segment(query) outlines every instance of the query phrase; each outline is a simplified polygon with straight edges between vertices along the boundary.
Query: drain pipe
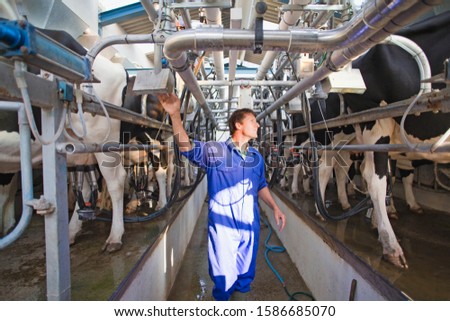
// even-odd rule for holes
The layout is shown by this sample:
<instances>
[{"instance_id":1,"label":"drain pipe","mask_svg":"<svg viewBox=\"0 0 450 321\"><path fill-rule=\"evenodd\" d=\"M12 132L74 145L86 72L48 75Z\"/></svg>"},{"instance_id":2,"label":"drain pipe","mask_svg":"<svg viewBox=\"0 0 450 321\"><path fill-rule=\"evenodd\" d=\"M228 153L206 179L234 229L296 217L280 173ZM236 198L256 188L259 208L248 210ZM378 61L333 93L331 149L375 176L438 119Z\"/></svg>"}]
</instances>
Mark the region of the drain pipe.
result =
<instances>
[{"instance_id":1,"label":"drain pipe","mask_svg":"<svg viewBox=\"0 0 450 321\"><path fill-rule=\"evenodd\" d=\"M278 54L278 51L267 51L261 63L256 75L255 80L263 80ZM301 14L301 11L291 11L283 13L279 26L279 30L288 30L288 28L294 26L298 20ZM305 2L302 0L291 0L289 4L291 5L295 5Z\"/></svg>"},{"instance_id":2,"label":"drain pipe","mask_svg":"<svg viewBox=\"0 0 450 321\"><path fill-rule=\"evenodd\" d=\"M31 150L31 132L23 103L5 102L0 102L0 110L18 111L18 118L20 138L20 149L21 171L22 197L23 210L20 220L12 232L0 239L0 250L5 248L17 240L24 232L31 220L33 212L33 206L28 205L33 199L34 194L33 189L32 159Z\"/></svg>"},{"instance_id":3,"label":"drain pipe","mask_svg":"<svg viewBox=\"0 0 450 321\"><path fill-rule=\"evenodd\" d=\"M368 3L359 14L355 17L361 24L348 35L346 47L341 45L343 49L336 51L329 55L326 62L310 77L304 79L298 83L277 100L263 112L256 117L258 121L269 115L275 110L286 104L297 96L302 92L311 87L317 82L322 80L333 72L337 71L346 65L354 59L390 35L398 31L404 26L414 21L420 15L428 11L433 6L442 2L442 0L432 1L428 1L424 0L419 3L405 0L407 1L395 1L385 4L380 1ZM357 38L365 39L361 42L357 41Z\"/></svg>"}]
</instances>

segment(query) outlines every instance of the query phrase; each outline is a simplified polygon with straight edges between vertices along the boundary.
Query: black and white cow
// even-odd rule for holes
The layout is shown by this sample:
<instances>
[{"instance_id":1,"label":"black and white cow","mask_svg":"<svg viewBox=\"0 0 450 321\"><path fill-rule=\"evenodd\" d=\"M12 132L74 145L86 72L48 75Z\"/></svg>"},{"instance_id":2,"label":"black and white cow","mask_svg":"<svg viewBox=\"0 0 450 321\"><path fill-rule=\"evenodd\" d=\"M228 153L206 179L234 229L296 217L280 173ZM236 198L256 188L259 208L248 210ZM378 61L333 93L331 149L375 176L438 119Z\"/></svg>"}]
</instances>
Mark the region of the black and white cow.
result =
<instances>
[{"instance_id":1,"label":"black and white cow","mask_svg":"<svg viewBox=\"0 0 450 321\"><path fill-rule=\"evenodd\" d=\"M171 134L159 129L153 128L149 128L124 122L121 123L121 142L125 144L139 144L159 146L161 149L125 151L123 157L125 166L130 169L129 174L129 181L133 185L130 191L132 197L126 206L126 213L134 212L142 203L149 200L147 190L154 174L158 185L158 200L155 209L158 210L165 206L172 192L172 181L174 170L174 157L173 150L170 149L173 139ZM164 120L165 112L156 95L149 94L145 95L135 95L132 90L135 82L135 77L131 77L128 82L124 98L124 108L140 114L143 106L147 116L153 119L161 122Z\"/></svg>"},{"instance_id":2,"label":"black and white cow","mask_svg":"<svg viewBox=\"0 0 450 321\"><path fill-rule=\"evenodd\" d=\"M76 154L67 156L67 166L90 165L98 163L101 172L106 182L112 200L113 216L110 233L104 245L104 250L112 252L122 248L122 236L124 232L123 213L123 195L126 173L121 163L111 165L112 154L108 153L97 153L93 154ZM3 218L3 234L7 233L14 225L14 198L17 186L16 176L20 169L20 157L18 128L5 127L2 121L0 135L0 172L14 178L9 182L5 181L0 190L7 197L1 197L2 204L0 204ZM88 90L103 101L119 106L122 102L122 91L126 84L126 74L122 65L114 63L102 56L98 56L93 63L92 72L101 81L88 86ZM83 113L87 133L83 140L86 143L102 143L98 140L104 140L110 142L119 142L120 121L99 116L94 116L89 113ZM85 49L65 32L41 30L58 41L61 36L65 45L82 55L86 53ZM80 233L82 224L77 215L78 204L69 222L69 239L72 245L75 241L76 236ZM42 152L40 143L35 140L32 145L32 154L33 166L40 167L42 160ZM70 114L72 126L78 133L83 133L83 127L77 114ZM91 192L88 184L83 185L83 195L85 199L89 197ZM40 119L40 109L38 108L34 111L36 120ZM3 117L11 117L6 115L2 113ZM13 125L13 121L7 125Z\"/></svg>"},{"instance_id":3,"label":"black and white cow","mask_svg":"<svg viewBox=\"0 0 450 321\"><path fill-rule=\"evenodd\" d=\"M364 94L344 94L345 106L350 108L354 112L375 108L380 108L385 102L390 103L410 98L419 92L420 84L420 74L416 63L409 53L396 46L383 44L375 46L364 55L353 62L353 67L360 69L367 88ZM368 190L374 206L374 213L373 218L378 230L379 238L383 248L383 256L390 262L399 267L406 268L407 264L403 251L396 237L388 218L385 201L386 193L388 165L388 153L372 152L365 152L362 170L362 175L366 182ZM442 73L444 60L450 56L450 35L448 31L450 27L450 12L446 12L405 28L399 34L412 40L422 48L430 63L432 75ZM423 142L432 143L437 141L450 127L450 114L423 113L419 116L410 116L406 118L405 129L409 140L414 144ZM400 134L400 118L388 118L361 124L361 143L366 144L385 144L390 143L399 144L403 143ZM426 159L437 162L450 162L450 153L407 153L389 153L395 159L403 158L412 159ZM339 104L330 96L327 101L329 108L335 110L339 110ZM344 136L337 139L346 139Z\"/></svg>"}]
</instances>

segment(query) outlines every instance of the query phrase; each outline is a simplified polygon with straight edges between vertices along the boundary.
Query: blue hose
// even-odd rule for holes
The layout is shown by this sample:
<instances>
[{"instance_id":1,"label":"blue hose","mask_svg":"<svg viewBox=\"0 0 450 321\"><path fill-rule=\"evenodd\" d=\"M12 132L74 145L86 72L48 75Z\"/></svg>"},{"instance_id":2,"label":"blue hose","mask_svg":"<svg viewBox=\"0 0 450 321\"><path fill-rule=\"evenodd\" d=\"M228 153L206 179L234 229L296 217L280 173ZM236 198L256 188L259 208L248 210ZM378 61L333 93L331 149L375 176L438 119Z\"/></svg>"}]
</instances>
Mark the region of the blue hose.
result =
<instances>
[{"instance_id":1,"label":"blue hose","mask_svg":"<svg viewBox=\"0 0 450 321\"><path fill-rule=\"evenodd\" d=\"M261 217L268 229L268 234L264 244L266 249L264 255L266 262L275 275L278 279L282 285L284 290L288 296L290 300L296 300L295 295L302 295L306 296L315 301L315 298L309 293L298 291L300 292L295 292L291 294L287 289L286 285L283 279L279 273L274 267L270 261L268 256L269 252L282 253L287 250L282 246L270 245L269 242L270 238L272 235L272 229L268 223L265 219Z\"/></svg>"}]
</instances>

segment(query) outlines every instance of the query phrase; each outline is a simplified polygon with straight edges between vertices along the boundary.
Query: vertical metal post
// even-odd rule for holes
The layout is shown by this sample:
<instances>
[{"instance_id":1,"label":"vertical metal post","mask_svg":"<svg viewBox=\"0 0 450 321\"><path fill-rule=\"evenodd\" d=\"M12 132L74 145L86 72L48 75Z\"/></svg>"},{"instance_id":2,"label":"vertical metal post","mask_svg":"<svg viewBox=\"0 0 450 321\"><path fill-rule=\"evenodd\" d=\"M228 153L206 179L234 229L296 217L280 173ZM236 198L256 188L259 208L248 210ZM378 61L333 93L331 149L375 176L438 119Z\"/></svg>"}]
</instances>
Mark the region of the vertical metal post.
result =
<instances>
[{"instance_id":1,"label":"vertical metal post","mask_svg":"<svg viewBox=\"0 0 450 321\"><path fill-rule=\"evenodd\" d=\"M43 166L44 188L44 196L55 208L54 212L45 216L46 263L47 281L47 299L50 301L63 300L71 300L70 259L70 249L69 244L67 188L67 165L66 156L56 152L56 144L61 139L57 139L56 141L48 145L43 145ZM56 132L60 122L63 107L61 101L56 101L53 108L49 110L42 109L42 134L47 140L54 136Z\"/></svg>"}]
</instances>

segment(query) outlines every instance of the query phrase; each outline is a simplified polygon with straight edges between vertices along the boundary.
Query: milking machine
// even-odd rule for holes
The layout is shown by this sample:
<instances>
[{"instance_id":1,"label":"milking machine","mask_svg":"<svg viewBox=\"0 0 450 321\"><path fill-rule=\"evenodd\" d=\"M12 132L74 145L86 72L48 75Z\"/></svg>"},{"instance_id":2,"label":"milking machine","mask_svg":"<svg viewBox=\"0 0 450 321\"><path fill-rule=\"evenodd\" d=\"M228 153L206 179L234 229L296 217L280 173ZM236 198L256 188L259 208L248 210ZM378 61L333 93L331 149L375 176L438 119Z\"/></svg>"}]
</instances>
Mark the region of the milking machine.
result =
<instances>
[{"instance_id":1,"label":"milking machine","mask_svg":"<svg viewBox=\"0 0 450 321\"><path fill-rule=\"evenodd\" d=\"M70 185L75 196L78 207L77 211L79 219L82 221L94 220L96 216L96 206L98 198L99 189L97 181L96 169L96 165L87 165L89 166L79 165L81 166L69 167L68 169L68 173ZM84 178L88 179L87 180L87 184L89 185L90 193L89 200L85 201L83 194L83 186L85 183Z\"/></svg>"},{"instance_id":2,"label":"milking machine","mask_svg":"<svg viewBox=\"0 0 450 321\"><path fill-rule=\"evenodd\" d=\"M320 192L319 173L319 159L318 152L319 146L315 139L314 133L312 129L310 114L310 108L309 101L304 92L301 96L304 109L303 115L304 117L306 126L309 128L310 146L307 147L311 153L310 166L308 167L312 168L313 178L313 190L315 202L320 213L324 218L336 221L342 220L355 215L363 211L367 211L368 209L372 208L372 203L370 197L371 196L367 196L355 206L350 210L340 215L331 215L328 211L326 205L323 200Z\"/></svg>"}]
</instances>

